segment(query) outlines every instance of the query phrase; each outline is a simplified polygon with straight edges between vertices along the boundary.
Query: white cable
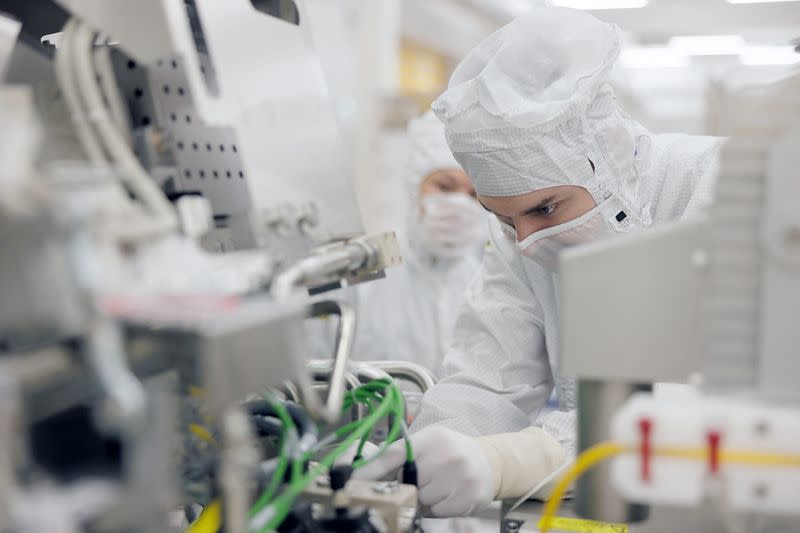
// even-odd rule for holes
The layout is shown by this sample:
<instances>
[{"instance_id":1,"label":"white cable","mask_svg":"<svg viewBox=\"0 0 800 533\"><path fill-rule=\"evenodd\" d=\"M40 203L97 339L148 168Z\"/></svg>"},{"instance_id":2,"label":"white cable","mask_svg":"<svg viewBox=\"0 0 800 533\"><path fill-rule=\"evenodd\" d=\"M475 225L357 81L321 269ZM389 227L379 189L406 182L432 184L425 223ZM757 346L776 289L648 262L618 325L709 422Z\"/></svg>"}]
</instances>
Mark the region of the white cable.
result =
<instances>
[{"instance_id":1,"label":"white cable","mask_svg":"<svg viewBox=\"0 0 800 533\"><path fill-rule=\"evenodd\" d=\"M99 75L100 81L100 86L105 99L109 106L113 120L118 130L124 137L128 146L132 144L130 133L131 126L129 118L114 72L110 45L101 46L95 51L94 56L95 67Z\"/></svg>"},{"instance_id":2,"label":"white cable","mask_svg":"<svg viewBox=\"0 0 800 533\"><path fill-rule=\"evenodd\" d=\"M518 499L511 508L506 511L506 515L514 510L548 484L559 477L569 468L573 465L574 461L567 461L560 467L544 478L523 496Z\"/></svg>"},{"instance_id":3,"label":"white cable","mask_svg":"<svg viewBox=\"0 0 800 533\"><path fill-rule=\"evenodd\" d=\"M93 133L85 112L82 107L80 96L75 85L75 81L71 63L71 55L74 49L73 39L77 23L71 19L65 26L62 33L62 38L55 57L55 71L62 95L71 120L75 127L79 141L89 161L94 163L105 162L105 157L101 145Z\"/></svg>"},{"instance_id":4,"label":"white cable","mask_svg":"<svg viewBox=\"0 0 800 533\"><path fill-rule=\"evenodd\" d=\"M121 173L121 177L136 196L150 210L150 216L130 230L129 238L146 238L174 231L178 224L177 217L171 205L132 152L122 136L115 126L104 104L102 94L96 81L92 63L93 32L86 24L78 24L76 32L74 57L77 79L88 113L88 118L98 131L100 139Z\"/></svg>"}]
</instances>

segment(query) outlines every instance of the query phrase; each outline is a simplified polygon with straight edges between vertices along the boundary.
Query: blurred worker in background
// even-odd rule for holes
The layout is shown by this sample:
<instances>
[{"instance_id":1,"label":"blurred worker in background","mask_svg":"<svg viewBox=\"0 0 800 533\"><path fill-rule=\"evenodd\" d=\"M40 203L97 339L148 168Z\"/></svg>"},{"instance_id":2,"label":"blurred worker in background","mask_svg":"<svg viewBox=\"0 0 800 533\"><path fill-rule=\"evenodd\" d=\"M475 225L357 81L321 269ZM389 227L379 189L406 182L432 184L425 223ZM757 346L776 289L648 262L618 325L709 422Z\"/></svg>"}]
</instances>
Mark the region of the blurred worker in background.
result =
<instances>
[{"instance_id":1,"label":"blurred worker in background","mask_svg":"<svg viewBox=\"0 0 800 533\"><path fill-rule=\"evenodd\" d=\"M407 239L402 243L404 265L388 270L386 278L357 288L359 322L354 355L359 360L402 360L420 364L438 376L443 357L451 343L457 310L463 300L469 282L479 269L481 257L488 238L486 213L476 199L476 192L467 175L452 156L444 136L444 126L431 112L409 122L408 209Z\"/></svg>"},{"instance_id":2,"label":"blurred worker in background","mask_svg":"<svg viewBox=\"0 0 800 533\"><path fill-rule=\"evenodd\" d=\"M682 135L653 135L625 115L618 107L607 79L620 47L617 27L602 23L583 11L541 6L492 35L469 54L455 70L447 90L432 106L445 125L450 148L475 185L480 202L496 216L490 225L491 244L457 321L453 344L444 361L444 378L423 397L421 409L411 430L419 476L421 501L440 517L470 514L494 499L522 496L545 480L575 452L575 383L560 374L556 291L558 254L563 248L631 232L687 217L709 204L716 175L720 139ZM404 462L402 443L397 443L359 475L368 476L390 471ZM558 393L559 409L542 417L541 412L554 387ZM603 301L586 303L603 313Z\"/></svg>"}]
</instances>

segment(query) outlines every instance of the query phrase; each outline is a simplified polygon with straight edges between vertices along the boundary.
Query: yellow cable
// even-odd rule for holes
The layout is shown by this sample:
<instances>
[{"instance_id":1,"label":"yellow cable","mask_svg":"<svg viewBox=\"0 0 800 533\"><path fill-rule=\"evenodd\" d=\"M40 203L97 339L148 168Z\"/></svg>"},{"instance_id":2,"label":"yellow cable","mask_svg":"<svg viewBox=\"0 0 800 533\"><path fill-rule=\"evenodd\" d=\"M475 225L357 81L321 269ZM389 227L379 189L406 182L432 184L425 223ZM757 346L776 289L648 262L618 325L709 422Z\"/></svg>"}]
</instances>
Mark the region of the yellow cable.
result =
<instances>
[{"instance_id":1,"label":"yellow cable","mask_svg":"<svg viewBox=\"0 0 800 533\"><path fill-rule=\"evenodd\" d=\"M735 464L749 466L775 467L779 466L790 467L800 467L800 456L736 450L721 449L719 453L720 464ZM710 451L706 448L656 447L653 451L654 456L680 459L703 460L708 460Z\"/></svg>"},{"instance_id":2,"label":"yellow cable","mask_svg":"<svg viewBox=\"0 0 800 533\"><path fill-rule=\"evenodd\" d=\"M204 508L197 520L190 525L183 533L217 533L221 525L221 506L218 500L216 500Z\"/></svg>"},{"instance_id":3,"label":"yellow cable","mask_svg":"<svg viewBox=\"0 0 800 533\"><path fill-rule=\"evenodd\" d=\"M552 521L566 492L572 483L583 474L586 470L607 459L621 453L627 449L624 446L613 442L606 442L597 444L589 448L579 455L574 463L563 476L555 487L551 496L545 505L542 517L538 525L541 533L546 533L551 526Z\"/></svg>"},{"instance_id":4,"label":"yellow cable","mask_svg":"<svg viewBox=\"0 0 800 533\"><path fill-rule=\"evenodd\" d=\"M554 489L544 508L542 516L538 526L541 533L547 533L552 525L553 520L567 490L583 473L597 464L621 453L634 452L636 448L612 442L595 444L579 455L575 462L562 477ZM800 456L729 450L720 450L720 462L756 466L781 466L800 467ZM218 501L214 501L204 509L200 516L184 533L217 533L221 524L220 505ZM708 448L656 447L653 451L653 456L701 460L708 458ZM213 438L208 430L193 423L189 428L200 437L213 443Z\"/></svg>"},{"instance_id":5,"label":"yellow cable","mask_svg":"<svg viewBox=\"0 0 800 533\"><path fill-rule=\"evenodd\" d=\"M570 469L563 475L546 504L539 525L540 533L546 533L551 526L554 517L569 486L587 470L602 461L624 452L635 452L636 448L612 442L596 444L580 454ZM751 466L786 467L800 467L800 456L746 451L729 450L721 449L719 457L721 463ZM657 447L653 451L653 457L663 457L694 460L708 460L709 450L705 448Z\"/></svg>"},{"instance_id":6,"label":"yellow cable","mask_svg":"<svg viewBox=\"0 0 800 533\"><path fill-rule=\"evenodd\" d=\"M192 423L189 426L190 432L199 438L211 444L216 444L214 437L208 429L198 424Z\"/></svg>"},{"instance_id":7,"label":"yellow cable","mask_svg":"<svg viewBox=\"0 0 800 533\"><path fill-rule=\"evenodd\" d=\"M745 451L727 450L720 451L720 463L731 463L752 466L775 466L800 467L800 456Z\"/></svg>"},{"instance_id":8,"label":"yellow cable","mask_svg":"<svg viewBox=\"0 0 800 533\"><path fill-rule=\"evenodd\" d=\"M206 396L206 393L204 388L193 385L189 385L188 388L188 392L190 396L198 398L202 398Z\"/></svg>"}]
</instances>

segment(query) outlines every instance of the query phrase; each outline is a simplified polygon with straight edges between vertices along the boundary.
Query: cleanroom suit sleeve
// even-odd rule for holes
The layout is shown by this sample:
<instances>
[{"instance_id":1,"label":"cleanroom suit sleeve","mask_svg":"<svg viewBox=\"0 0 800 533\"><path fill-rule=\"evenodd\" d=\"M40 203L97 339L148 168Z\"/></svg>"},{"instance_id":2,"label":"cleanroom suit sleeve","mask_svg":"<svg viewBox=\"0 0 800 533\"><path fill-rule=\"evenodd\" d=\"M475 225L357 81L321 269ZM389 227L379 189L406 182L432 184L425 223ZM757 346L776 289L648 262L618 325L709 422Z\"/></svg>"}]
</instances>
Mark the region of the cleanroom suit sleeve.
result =
<instances>
[{"instance_id":1,"label":"cleanroom suit sleeve","mask_svg":"<svg viewBox=\"0 0 800 533\"><path fill-rule=\"evenodd\" d=\"M455 329L453 343L443 362L443 373L446 377L424 395L420 411L411 428L412 432L426 426L437 424L474 436L516 431L529 427L535 420L550 394L553 381L544 343L542 310L525 279L519 256L503 245L493 233L494 245L486 251L480 273L474 280L460 309Z\"/></svg>"}]
</instances>

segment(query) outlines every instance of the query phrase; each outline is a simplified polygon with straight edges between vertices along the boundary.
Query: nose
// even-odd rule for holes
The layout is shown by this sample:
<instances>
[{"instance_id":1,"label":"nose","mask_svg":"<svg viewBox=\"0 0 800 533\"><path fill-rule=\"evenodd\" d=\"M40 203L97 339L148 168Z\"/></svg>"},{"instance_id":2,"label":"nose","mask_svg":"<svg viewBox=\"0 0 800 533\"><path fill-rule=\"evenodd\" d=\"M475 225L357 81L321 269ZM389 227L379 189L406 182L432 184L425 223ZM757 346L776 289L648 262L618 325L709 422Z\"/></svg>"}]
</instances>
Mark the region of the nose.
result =
<instances>
[{"instance_id":1,"label":"nose","mask_svg":"<svg viewBox=\"0 0 800 533\"><path fill-rule=\"evenodd\" d=\"M516 238L519 243L529 236L543 228L542 224L534 220L530 220L530 217L521 217L513 220L516 231Z\"/></svg>"}]
</instances>

